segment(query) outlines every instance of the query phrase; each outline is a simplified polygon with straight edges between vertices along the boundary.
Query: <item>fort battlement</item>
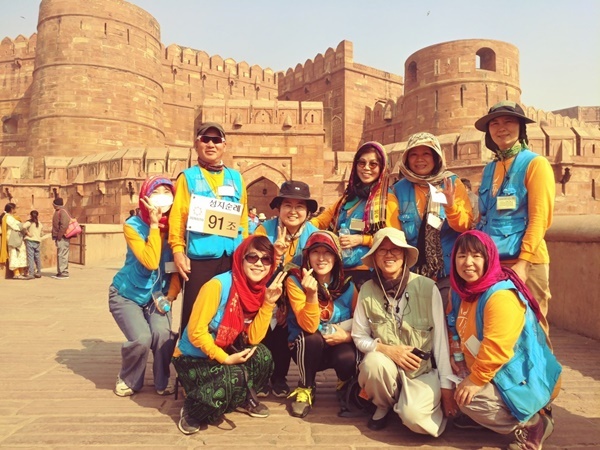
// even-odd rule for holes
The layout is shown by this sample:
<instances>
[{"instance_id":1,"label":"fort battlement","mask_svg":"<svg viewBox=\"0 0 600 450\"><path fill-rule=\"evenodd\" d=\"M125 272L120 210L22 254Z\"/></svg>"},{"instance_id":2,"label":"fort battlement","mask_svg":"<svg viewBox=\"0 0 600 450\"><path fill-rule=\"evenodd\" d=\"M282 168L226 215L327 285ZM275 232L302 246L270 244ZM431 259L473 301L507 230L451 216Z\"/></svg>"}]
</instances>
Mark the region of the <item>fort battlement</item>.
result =
<instances>
[{"instance_id":1,"label":"fort battlement","mask_svg":"<svg viewBox=\"0 0 600 450\"><path fill-rule=\"evenodd\" d=\"M264 69L257 65L250 65L244 61L238 63L234 60L230 58L223 59L220 55L209 56L206 52L185 47L174 44L172 44L165 48L163 64L169 65L176 69L188 68L189 69L194 66L205 76L221 73L239 79L248 79L252 82L255 82L267 85L277 86L277 78L273 70L269 68Z\"/></svg>"},{"instance_id":2,"label":"fort battlement","mask_svg":"<svg viewBox=\"0 0 600 450\"><path fill-rule=\"evenodd\" d=\"M37 33L34 33L28 38L22 35L18 35L14 40L6 36L0 43L0 64L6 61L9 61L14 58L23 59L35 59L37 39Z\"/></svg>"}]
</instances>

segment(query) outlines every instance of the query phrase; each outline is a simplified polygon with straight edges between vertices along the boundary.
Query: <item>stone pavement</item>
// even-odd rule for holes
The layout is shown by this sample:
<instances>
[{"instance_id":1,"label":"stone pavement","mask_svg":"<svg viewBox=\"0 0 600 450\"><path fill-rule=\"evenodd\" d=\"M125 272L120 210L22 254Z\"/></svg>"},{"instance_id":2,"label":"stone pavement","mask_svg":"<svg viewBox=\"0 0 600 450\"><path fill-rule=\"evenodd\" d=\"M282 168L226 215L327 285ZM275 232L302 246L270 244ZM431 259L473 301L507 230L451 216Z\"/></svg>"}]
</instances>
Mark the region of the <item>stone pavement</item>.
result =
<instances>
[{"instance_id":1,"label":"stone pavement","mask_svg":"<svg viewBox=\"0 0 600 450\"><path fill-rule=\"evenodd\" d=\"M210 427L193 436L183 436L175 426L183 400L157 396L152 388L151 369L149 364L144 390L129 398L118 398L112 391L120 363L120 346L124 338L107 309L107 290L113 275L120 266L120 262L93 268L72 265L70 280L53 280L48 269L42 279L29 281L0 280L3 309L0 314L0 448L43 448L76 449L90 447L136 449L197 448L205 446L212 448L327 448L352 449L381 448L458 449L502 449L511 438L486 431L461 431L450 425L439 439L412 434L396 418L384 431L372 432L366 428L367 418L338 418L335 396L335 374L330 370L318 376L318 400L312 412L304 419L290 417L283 401L270 397L265 402L271 410L271 418L255 419L239 413L227 414L230 423ZM553 328L552 333L555 350L564 367L562 391L555 403L556 429L543 449L600 449L600 347L596 341ZM293 384L298 377L294 367L289 379Z\"/></svg>"}]
</instances>

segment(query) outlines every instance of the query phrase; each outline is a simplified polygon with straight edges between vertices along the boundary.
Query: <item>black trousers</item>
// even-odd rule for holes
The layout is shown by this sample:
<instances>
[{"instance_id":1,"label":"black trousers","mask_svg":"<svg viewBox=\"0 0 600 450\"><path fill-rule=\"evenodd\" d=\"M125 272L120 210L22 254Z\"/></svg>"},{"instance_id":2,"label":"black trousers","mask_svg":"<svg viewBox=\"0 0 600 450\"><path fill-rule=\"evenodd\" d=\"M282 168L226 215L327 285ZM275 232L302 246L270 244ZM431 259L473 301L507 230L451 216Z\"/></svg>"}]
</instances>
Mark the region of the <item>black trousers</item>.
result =
<instances>
[{"instance_id":1,"label":"black trousers","mask_svg":"<svg viewBox=\"0 0 600 450\"><path fill-rule=\"evenodd\" d=\"M271 383L274 383L276 380L285 381L288 373L292 355L288 343L288 330L287 326L283 327L278 324L273 329L269 328L265 337L262 343L271 351L274 363L274 371L271 377Z\"/></svg>"},{"instance_id":2,"label":"black trousers","mask_svg":"<svg viewBox=\"0 0 600 450\"><path fill-rule=\"evenodd\" d=\"M340 344L333 346L327 345L321 333L318 331L311 334L303 332L296 338L292 351L292 356L298 367L300 375L299 385L302 387L308 387L315 386L315 380L317 372L332 368L336 371L338 379L342 381L347 381L357 373L356 353L356 349L353 342Z\"/></svg>"},{"instance_id":3,"label":"black trousers","mask_svg":"<svg viewBox=\"0 0 600 450\"><path fill-rule=\"evenodd\" d=\"M203 285L216 275L226 272L231 270L231 256L223 254L220 258L200 260L190 260L191 271L188 275L189 280L184 283L184 290L180 331L180 335L186 327L199 292Z\"/></svg>"}]
</instances>

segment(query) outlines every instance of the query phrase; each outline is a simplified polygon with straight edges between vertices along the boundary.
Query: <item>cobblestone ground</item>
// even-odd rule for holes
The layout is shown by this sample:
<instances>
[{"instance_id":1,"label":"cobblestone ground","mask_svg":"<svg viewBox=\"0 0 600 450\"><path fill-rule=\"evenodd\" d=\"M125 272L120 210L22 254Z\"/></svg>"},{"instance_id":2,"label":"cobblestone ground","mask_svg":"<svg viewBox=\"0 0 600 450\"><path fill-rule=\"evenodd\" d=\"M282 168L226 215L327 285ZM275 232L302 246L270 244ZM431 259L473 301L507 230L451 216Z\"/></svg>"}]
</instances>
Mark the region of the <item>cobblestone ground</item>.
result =
<instances>
[{"instance_id":1,"label":"cobblestone ground","mask_svg":"<svg viewBox=\"0 0 600 450\"><path fill-rule=\"evenodd\" d=\"M366 428L367 417L339 418L335 390L335 374L331 370L318 376L318 397L313 411L304 419L292 418L286 410L286 402L270 397L265 402L272 411L268 419L254 419L239 413L228 414L229 423L209 427L194 436L183 436L175 426L183 400L156 396L152 385L151 368L149 364L144 390L129 398L118 398L112 391L120 363L120 348L123 338L107 308L107 288L120 263L115 263L95 268L72 266L70 280L53 280L49 269L41 279L29 281L0 280L3 308L0 317L0 448L42 448L75 449L87 447L139 449L194 448L315 448L358 449L377 448L462 449L502 449L511 440L511 436L501 436L488 431L462 431L450 425L439 439L412 434L396 417L384 431L372 432ZM562 391L555 403L556 429L543 449L600 449L600 349L596 341L557 329L551 329L555 351L564 367ZM290 385L296 382L297 372L294 366L289 377ZM175 318L180 312L175 307Z\"/></svg>"}]
</instances>

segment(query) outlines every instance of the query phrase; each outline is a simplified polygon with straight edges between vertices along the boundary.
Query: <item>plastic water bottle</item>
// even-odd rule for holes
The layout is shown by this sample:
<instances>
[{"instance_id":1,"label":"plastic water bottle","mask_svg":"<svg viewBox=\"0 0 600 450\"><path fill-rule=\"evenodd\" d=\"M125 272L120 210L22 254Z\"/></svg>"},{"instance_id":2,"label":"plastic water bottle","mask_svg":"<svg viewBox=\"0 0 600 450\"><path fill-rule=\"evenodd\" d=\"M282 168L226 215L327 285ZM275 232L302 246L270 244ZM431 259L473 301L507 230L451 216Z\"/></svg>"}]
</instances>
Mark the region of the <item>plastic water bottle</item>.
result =
<instances>
[{"instance_id":1,"label":"plastic water bottle","mask_svg":"<svg viewBox=\"0 0 600 450\"><path fill-rule=\"evenodd\" d=\"M350 248L346 249L342 249L342 257L344 258L348 258L352 256L352 250L353 249ZM350 235L350 231L347 227L343 227L339 229L338 233L340 237L343 235Z\"/></svg>"},{"instance_id":2,"label":"plastic water bottle","mask_svg":"<svg viewBox=\"0 0 600 450\"><path fill-rule=\"evenodd\" d=\"M458 371L457 376L463 379L469 375L469 371L467 367L465 359L460 344L460 339L458 335L453 335L451 344L450 349L457 367L458 367Z\"/></svg>"},{"instance_id":3,"label":"plastic water bottle","mask_svg":"<svg viewBox=\"0 0 600 450\"><path fill-rule=\"evenodd\" d=\"M321 333L323 336L326 335L335 333L335 328L331 323L327 323L322 326Z\"/></svg>"},{"instance_id":4,"label":"plastic water bottle","mask_svg":"<svg viewBox=\"0 0 600 450\"><path fill-rule=\"evenodd\" d=\"M155 306L158 311L163 314L165 314L169 312L171 308L171 302L160 292L156 292L152 294L154 301Z\"/></svg>"}]
</instances>

